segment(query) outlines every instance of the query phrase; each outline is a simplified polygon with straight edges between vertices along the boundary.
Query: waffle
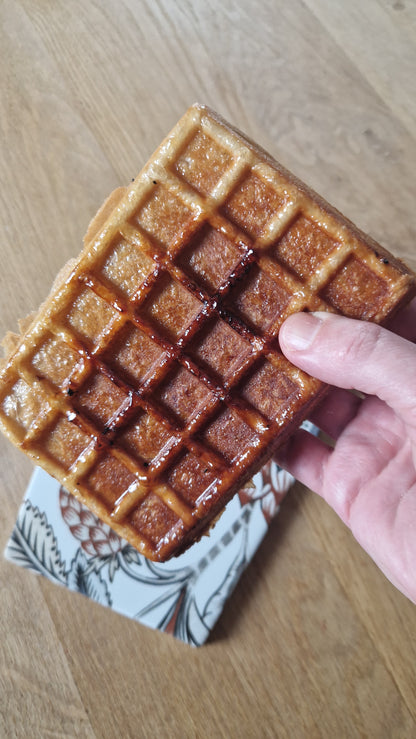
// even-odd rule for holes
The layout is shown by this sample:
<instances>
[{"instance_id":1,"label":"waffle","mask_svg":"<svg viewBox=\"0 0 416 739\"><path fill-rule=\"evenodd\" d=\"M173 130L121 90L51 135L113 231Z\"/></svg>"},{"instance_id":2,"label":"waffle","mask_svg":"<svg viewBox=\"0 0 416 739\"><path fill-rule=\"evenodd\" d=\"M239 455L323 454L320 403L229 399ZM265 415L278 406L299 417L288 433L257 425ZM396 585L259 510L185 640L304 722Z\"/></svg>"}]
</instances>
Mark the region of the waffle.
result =
<instances>
[{"instance_id":1,"label":"waffle","mask_svg":"<svg viewBox=\"0 0 416 739\"><path fill-rule=\"evenodd\" d=\"M182 551L201 535L227 503L308 414L326 387L290 364L278 349L278 330L285 318L295 311L327 310L381 323L415 293L415 279L404 266L293 177L265 153L203 106L192 106L131 185L115 191L89 227L82 254L58 278L47 301L21 336L16 338L0 375L0 425L9 438L146 557L162 561Z\"/></svg>"}]
</instances>

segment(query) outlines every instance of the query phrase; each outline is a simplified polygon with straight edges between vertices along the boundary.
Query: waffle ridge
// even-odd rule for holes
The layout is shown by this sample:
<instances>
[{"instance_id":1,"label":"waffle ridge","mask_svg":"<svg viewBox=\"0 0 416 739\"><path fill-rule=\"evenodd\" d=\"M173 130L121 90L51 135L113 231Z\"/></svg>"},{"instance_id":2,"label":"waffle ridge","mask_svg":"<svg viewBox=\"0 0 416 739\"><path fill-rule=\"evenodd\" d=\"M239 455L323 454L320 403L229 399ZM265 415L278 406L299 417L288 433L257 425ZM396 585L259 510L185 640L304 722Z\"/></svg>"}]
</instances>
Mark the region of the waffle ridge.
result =
<instances>
[{"instance_id":1,"label":"waffle ridge","mask_svg":"<svg viewBox=\"0 0 416 739\"><path fill-rule=\"evenodd\" d=\"M122 197L98 232L88 242L69 275L56 286L0 375L0 425L12 441L56 477L84 503L148 558L162 561L183 550L206 528L224 505L298 425L325 391L323 384L291 365L279 351L278 329L289 314L300 310L329 310L380 323L415 293L415 278L398 262L208 109L197 104L190 109Z\"/></svg>"}]
</instances>

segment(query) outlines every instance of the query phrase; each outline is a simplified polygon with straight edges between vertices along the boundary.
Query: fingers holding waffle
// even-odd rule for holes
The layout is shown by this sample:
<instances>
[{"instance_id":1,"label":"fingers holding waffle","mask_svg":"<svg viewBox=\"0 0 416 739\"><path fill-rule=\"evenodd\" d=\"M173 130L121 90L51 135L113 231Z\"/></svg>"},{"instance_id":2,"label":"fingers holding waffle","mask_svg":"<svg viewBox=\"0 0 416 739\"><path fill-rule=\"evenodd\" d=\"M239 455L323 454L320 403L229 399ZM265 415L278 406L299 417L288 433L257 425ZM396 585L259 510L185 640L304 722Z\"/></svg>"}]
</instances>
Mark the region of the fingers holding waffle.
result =
<instances>
[{"instance_id":1,"label":"fingers holding waffle","mask_svg":"<svg viewBox=\"0 0 416 739\"><path fill-rule=\"evenodd\" d=\"M147 557L163 560L183 550L203 532L232 496L295 429L326 390L324 384L293 367L280 351L277 334L286 316L298 311L326 310L382 323L415 292L415 279L403 265L371 241L260 150L206 108L193 105L128 189L114 194L89 228L83 253L52 292L3 369L0 382L0 424L8 437Z\"/></svg>"}]
</instances>

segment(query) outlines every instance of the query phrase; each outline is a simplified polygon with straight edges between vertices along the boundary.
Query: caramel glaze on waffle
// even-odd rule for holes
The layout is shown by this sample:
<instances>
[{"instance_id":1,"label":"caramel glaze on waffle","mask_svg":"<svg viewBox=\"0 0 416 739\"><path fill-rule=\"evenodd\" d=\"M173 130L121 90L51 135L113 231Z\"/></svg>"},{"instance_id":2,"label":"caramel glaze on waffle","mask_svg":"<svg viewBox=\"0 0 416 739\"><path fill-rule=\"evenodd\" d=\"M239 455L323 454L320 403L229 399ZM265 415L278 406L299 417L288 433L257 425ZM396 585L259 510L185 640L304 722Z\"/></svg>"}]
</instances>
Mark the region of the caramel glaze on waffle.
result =
<instances>
[{"instance_id":1,"label":"caramel glaze on waffle","mask_svg":"<svg viewBox=\"0 0 416 739\"><path fill-rule=\"evenodd\" d=\"M327 310L381 323L415 293L415 280L406 267L363 234L262 151L206 108L196 104L189 110L128 189L116 191L90 227L81 256L67 269L4 365L0 378L0 425L8 437L144 555L160 562L185 549L203 532L231 498L300 423L325 391L324 385L292 366L279 351L278 330L287 315L301 310Z\"/></svg>"}]
</instances>

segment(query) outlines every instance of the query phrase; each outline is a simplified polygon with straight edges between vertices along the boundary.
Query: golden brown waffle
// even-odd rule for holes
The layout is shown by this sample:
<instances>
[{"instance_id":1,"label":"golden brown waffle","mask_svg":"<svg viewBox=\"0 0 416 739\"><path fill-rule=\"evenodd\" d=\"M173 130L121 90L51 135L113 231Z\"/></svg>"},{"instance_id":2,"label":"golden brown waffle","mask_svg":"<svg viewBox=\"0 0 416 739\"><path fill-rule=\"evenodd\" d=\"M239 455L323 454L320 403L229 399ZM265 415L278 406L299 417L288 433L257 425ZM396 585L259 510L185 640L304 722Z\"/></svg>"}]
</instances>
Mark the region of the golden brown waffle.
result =
<instances>
[{"instance_id":1,"label":"golden brown waffle","mask_svg":"<svg viewBox=\"0 0 416 739\"><path fill-rule=\"evenodd\" d=\"M277 338L279 327L290 313L303 310L330 310L380 323L415 293L415 280L404 266L358 230L265 154L206 108L193 105L128 189L116 191L91 225L82 256L65 271L5 365L0 376L0 425L9 438L146 556L160 561L183 550L201 533L230 499L306 416L325 388L293 366L280 354Z\"/></svg>"}]
</instances>

